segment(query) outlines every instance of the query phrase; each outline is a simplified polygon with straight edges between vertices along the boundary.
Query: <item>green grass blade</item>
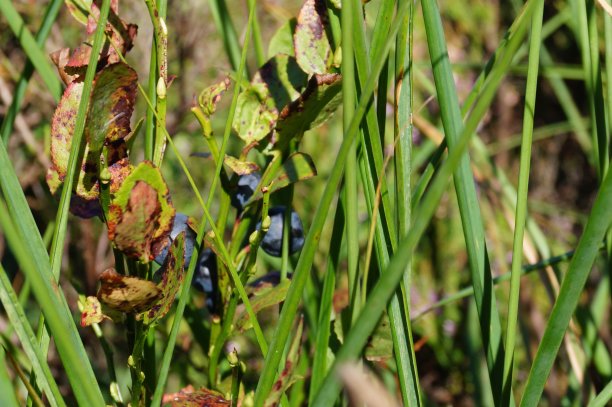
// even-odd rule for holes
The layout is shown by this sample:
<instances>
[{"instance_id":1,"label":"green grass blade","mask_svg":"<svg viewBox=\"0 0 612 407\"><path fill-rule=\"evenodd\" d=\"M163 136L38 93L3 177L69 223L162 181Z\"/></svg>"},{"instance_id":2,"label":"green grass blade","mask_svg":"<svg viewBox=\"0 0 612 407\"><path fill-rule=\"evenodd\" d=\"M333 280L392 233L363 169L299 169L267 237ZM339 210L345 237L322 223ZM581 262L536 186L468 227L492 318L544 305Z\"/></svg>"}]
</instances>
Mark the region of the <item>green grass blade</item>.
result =
<instances>
[{"instance_id":1,"label":"green grass blade","mask_svg":"<svg viewBox=\"0 0 612 407\"><path fill-rule=\"evenodd\" d=\"M70 200L75 179L78 175L77 166L81 164L77 162L83 147L83 137L88 108L93 85L93 80L96 73L97 62L99 57L100 52L105 41L105 37L104 33L110 7L110 0L104 0L101 6L90 57L84 80L84 84L82 92L82 99L84 102L79 105L76 118L69 159L56 218L56 227L53 238L50 256L52 274L57 278L59 277L62 255L68 220Z\"/></svg>"},{"instance_id":2,"label":"green grass blade","mask_svg":"<svg viewBox=\"0 0 612 407\"><path fill-rule=\"evenodd\" d=\"M610 381L605 387L588 405L588 407L603 407L607 405L612 398L612 381Z\"/></svg>"},{"instance_id":3,"label":"green grass blade","mask_svg":"<svg viewBox=\"0 0 612 407\"><path fill-rule=\"evenodd\" d=\"M523 243L527 214L528 190L534 120L536 106L535 102L537 89L542 25L544 5L544 0L540 0L532 16L529 51L529 65L527 79L523 118L523 123L516 210L511 271L510 293L508 303L508 314L506 334L506 352L504 360L502 405L510 405L513 399L512 390L512 376L517 329L521 270L523 254Z\"/></svg>"},{"instance_id":4,"label":"green grass blade","mask_svg":"<svg viewBox=\"0 0 612 407\"><path fill-rule=\"evenodd\" d=\"M0 264L0 300L22 345L25 352L31 362L33 371L36 375L39 388L43 389L47 396L49 403L53 406L65 406L63 399L49 368L45 357L41 351L38 342L22 307L7 275L3 267Z\"/></svg>"},{"instance_id":5,"label":"green grass blade","mask_svg":"<svg viewBox=\"0 0 612 407\"><path fill-rule=\"evenodd\" d=\"M0 130L0 135L1 139L6 145L13 129L14 122L20 109L28 83L34 71L34 66L30 60L28 60L16 85L13 94L13 99L10 106L7 111L2 123ZM47 38L51 28L63 3L63 0L52 0L49 4L45 12L41 26L35 38L37 46L42 48ZM53 95L57 103L59 100L59 94Z\"/></svg>"},{"instance_id":6,"label":"green grass blade","mask_svg":"<svg viewBox=\"0 0 612 407\"><path fill-rule=\"evenodd\" d=\"M272 342L261 373L255 396L255 405L259 405L264 401L272 386L292 323L293 323L305 284L310 272L318 242L328 211L341 179L346 158L357 133L368 106L376 85L376 80L384 63L384 58L389 51L400 24L408 9L408 2L401 5L390 31L389 36L385 45L374 59L375 63L361 95L358 106L348 131L337 154L337 158L321 198L292 278L292 283L289 289Z\"/></svg>"},{"instance_id":7,"label":"green grass blade","mask_svg":"<svg viewBox=\"0 0 612 407\"><path fill-rule=\"evenodd\" d=\"M349 297L349 322L345 329L349 330L350 322L359 310L359 274L358 270L359 264L359 232L358 199L357 180L358 176L357 155L357 147L355 142L349 151L345 165L344 184L345 225L346 229ZM354 31L362 29L362 26L354 27L352 23L355 13L359 12L360 4L354 0L346 0L341 11L342 47L342 64L341 68L342 76L343 120L343 130L345 137L355 111L356 99L356 81L353 43Z\"/></svg>"},{"instance_id":8,"label":"green grass blade","mask_svg":"<svg viewBox=\"0 0 612 407\"><path fill-rule=\"evenodd\" d=\"M593 263L598 252L599 246L612 222L612 212L610 208L612 204L612 171L608 172L602 183L584 231L576 249L575 253L561 286L559 294L551 313L542 339L528 377L524 393L521 402L521 406L534 406L538 404L540 398L557 353L586 281Z\"/></svg>"},{"instance_id":9,"label":"green grass blade","mask_svg":"<svg viewBox=\"0 0 612 407\"><path fill-rule=\"evenodd\" d=\"M314 397L322 382L328 370L327 362L330 331L330 325L336 278L340 256L340 252L345 222L343 209L343 205L338 205L334 219L334 224L332 232L329 257L320 299L319 318L317 323L316 340L312 365L312 373L310 382L309 399L309 404L312 405Z\"/></svg>"},{"instance_id":10,"label":"green grass blade","mask_svg":"<svg viewBox=\"0 0 612 407\"><path fill-rule=\"evenodd\" d=\"M24 51L54 98L58 101L62 91L62 85L57 76L55 70L52 66L48 57L37 43L37 42L27 28L23 20L14 7L11 1L7 0L0 0L0 13L4 15L8 24L16 37L17 37Z\"/></svg>"},{"instance_id":11,"label":"green grass blade","mask_svg":"<svg viewBox=\"0 0 612 407\"><path fill-rule=\"evenodd\" d=\"M397 239L407 235L411 225L412 167L412 139L413 129L412 125L413 103L413 72L412 68L413 52L414 4L411 2L408 16L405 17L396 40L395 71L395 116L394 137L397 141L395 152L395 190L397 217ZM412 263L408 262L403 282L403 286L401 291L406 321L405 325L407 332L406 343L410 352L407 356L407 366L402 366L405 378L401 384L404 405L417 406L421 404L421 393L412 333L412 329L410 305L410 284L412 272ZM405 358L401 360L406 364Z\"/></svg>"},{"instance_id":12,"label":"green grass blade","mask_svg":"<svg viewBox=\"0 0 612 407\"><path fill-rule=\"evenodd\" d=\"M18 225L26 223L24 219L12 217L6 207L4 203L0 203L0 226L11 250L15 256L22 270L31 284L35 296L45 316L46 322L53 337L65 371L77 400L82 405L103 405L104 401L91 366L65 299L59 287L51 276L48 261L40 263L35 260L41 257L40 251L46 253L43 246L36 245L37 239L33 235L31 239L23 237L13 224L13 218ZM12 167L8 166L9 170L5 171L3 167L5 162L1 157L5 154L4 145L0 142L0 177L4 177L7 172L14 174ZM6 184L2 183L3 189Z\"/></svg>"},{"instance_id":13,"label":"green grass blade","mask_svg":"<svg viewBox=\"0 0 612 407\"><path fill-rule=\"evenodd\" d=\"M241 55L240 47L235 27L227 8L225 0L210 0L209 3L212 16L218 31L221 36L222 41L231 66L234 71L236 71L240 65Z\"/></svg>"},{"instance_id":14,"label":"green grass blade","mask_svg":"<svg viewBox=\"0 0 612 407\"><path fill-rule=\"evenodd\" d=\"M8 365L6 362L6 357L4 348L0 346L0 404L7 407L18 407L19 405L16 398L15 391L13 384L8 374L7 369Z\"/></svg>"},{"instance_id":15,"label":"green grass blade","mask_svg":"<svg viewBox=\"0 0 612 407\"><path fill-rule=\"evenodd\" d=\"M484 238L484 230L468 155L465 154L454 177L455 186L468 255L472 282L474 286L474 296L480 318L481 328L494 399L498 405L502 389L503 349L501 330L495 297L493 290L486 246ZM441 18L436 4L430 0L422 0L422 7L429 50L440 108L447 141L451 151L462 129L462 120L452 72L447 52ZM508 65L502 68L507 69Z\"/></svg>"}]
</instances>

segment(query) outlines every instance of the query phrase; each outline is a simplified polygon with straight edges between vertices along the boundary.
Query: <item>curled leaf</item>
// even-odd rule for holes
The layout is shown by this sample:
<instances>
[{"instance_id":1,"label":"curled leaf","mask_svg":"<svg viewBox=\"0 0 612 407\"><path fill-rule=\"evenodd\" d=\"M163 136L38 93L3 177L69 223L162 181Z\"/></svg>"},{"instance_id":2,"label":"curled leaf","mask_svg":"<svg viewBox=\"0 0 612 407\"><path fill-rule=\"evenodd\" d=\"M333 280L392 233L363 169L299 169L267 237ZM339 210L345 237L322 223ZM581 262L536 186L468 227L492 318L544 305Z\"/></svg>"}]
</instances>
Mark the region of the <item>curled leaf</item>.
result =
<instances>
[{"instance_id":1,"label":"curled leaf","mask_svg":"<svg viewBox=\"0 0 612 407\"><path fill-rule=\"evenodd\" d=\"M229 77L226 78L220 82L212 85L204 89L200 94L198 98L198 102L202 110L206 116L212 116L216 110L216 106L222 97L229 87L231 83Z\"/></svg>"}]
</instances>

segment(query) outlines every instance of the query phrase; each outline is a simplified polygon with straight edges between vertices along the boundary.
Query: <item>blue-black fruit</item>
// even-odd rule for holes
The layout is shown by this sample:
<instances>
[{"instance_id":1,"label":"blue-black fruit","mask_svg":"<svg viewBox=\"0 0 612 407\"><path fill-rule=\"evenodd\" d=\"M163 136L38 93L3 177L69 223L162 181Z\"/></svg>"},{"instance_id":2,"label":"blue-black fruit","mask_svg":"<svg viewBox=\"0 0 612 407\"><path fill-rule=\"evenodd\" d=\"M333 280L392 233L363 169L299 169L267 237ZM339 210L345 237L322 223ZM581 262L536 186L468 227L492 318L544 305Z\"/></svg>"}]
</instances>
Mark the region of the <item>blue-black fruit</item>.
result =
<instances>
[{"instance_id":1,"label":"blue-black fruit","mask_svg":"<svg viewBox=\"0 0 612 407\"><path fill-rule=\"evenodd\" d=\"M198 263L192 280L192 287L206 294L206 304L209 311L214 312L217 299L218 290L217 285L217 259L215 253L210 249L206 247L201 253L198 259Z\"/></svg>"},{"instance_id":2,"label":"blue-black fruit","mask_svg":"<svg viewBox=\"0 0 612 407\"><path fill-rule=\"evenodd\" d=\"M239 210L242 210L247 202L253 195L261 179L261 174L258 172L254 172L250 174L241 175L237 182L235 194L231 195L231 205Z\"/></svg>"},{"instance_id":3,"label":"blue-black fruit","mask_svg":"<svg viewBox=\"0 0 612 407\"><path fill-rule=\"evenodd\" d=\"M267 253L276 257L281 257L282 253L283 227L283 223L286 206L277 206L269 209L268 214L271 219L271 223L268 232L265 234L260 246ZM298 214L292 208L291 213L291 230L289 236L289 253L292 254L298 251L303 247L304 241L304 232L302 223ZM257 226L258 230L261 226L261 221Z\"/></svg>"},{"instance_id":4,"label":"blue-black fruit","mask_svg":"<svg viewBox=\"0 0 612 407\"><path fill-rule=\"evenodd\" d=\"M187 267L191 259L195 242L197 236L195 231L189 226L188 221L189 217L187 215L180 213L176 213L174 220L172 229L169 236L167 237L168 243L160 253L155 257L154 261L162 266L167 255L170 246L172 242L181 232L186 231L185 240L185 267Z\"/></svg>"}]
</instances>

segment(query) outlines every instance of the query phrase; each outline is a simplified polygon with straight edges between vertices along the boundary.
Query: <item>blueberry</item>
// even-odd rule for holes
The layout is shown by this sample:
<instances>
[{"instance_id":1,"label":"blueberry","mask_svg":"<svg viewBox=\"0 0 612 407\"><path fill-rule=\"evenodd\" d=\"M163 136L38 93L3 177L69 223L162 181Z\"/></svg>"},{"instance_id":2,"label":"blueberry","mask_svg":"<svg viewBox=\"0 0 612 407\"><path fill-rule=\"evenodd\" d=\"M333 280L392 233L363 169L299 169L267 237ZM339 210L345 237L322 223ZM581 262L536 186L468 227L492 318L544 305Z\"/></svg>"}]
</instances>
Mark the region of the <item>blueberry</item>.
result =
<instances>
[{"instance_id":1,"label":"blueberry","mask_svg":"<svg viewBox=\"0 0 612 407\"><path fill-rule=\"evenodd\" d=\"M283 206L272 207L268 212L271 220L270 226L261 243L261 248L267 253L276 257L281 257L282 253L283 227L284 214L286 208ZM303 226L298 214L292 208L291 215L291 229L289 237L290 240L289 253L292 254L298 251L303 247L304 241L304 233ZM261 221L257 226L258 230L261 226Z\"/></svg>"},{"instance_id":2,"label":"blueberry","mask_svg":"<svg viewBox=\"0 0 612 407\"><path fill-rule=\"evenodd\" d=\"M168 243L155 258L154 261L162 266L167 255L170 246L172 242L181 232L186 231L185 242L185 267L187 267L191 259L197 235L188 222L190 218L186 215L181 213L176 213L174 220L172 229L169 236L167 237Z\"/></svg>"},{"instance_id":3,"label":"blueberry","mask_svg":"<svg viewBox=\"0 0 612 407\"><path fill-rule=\"evenodd\" d=\"M235 194L231 196L231 205L239 210L243 209L247 201L251 198L255 191L261 179L261 174L258 172L254 172L252 173L243 175L239 177L237 182Z\"/></svg>"},{"instance_id":4,"label":"blueberry","mask_svg":"<svg viewBox=\"0 0 612 407\"><path fill-rule=\"evenodd\" d=\"M209 311L214 312L216 307L218 290L217 283L217 259L215 254L212 250L207 248L202 251L198 259L198 263L191 283L194 288L206 294L206 304Z\"/></svg>"}]
</instances>

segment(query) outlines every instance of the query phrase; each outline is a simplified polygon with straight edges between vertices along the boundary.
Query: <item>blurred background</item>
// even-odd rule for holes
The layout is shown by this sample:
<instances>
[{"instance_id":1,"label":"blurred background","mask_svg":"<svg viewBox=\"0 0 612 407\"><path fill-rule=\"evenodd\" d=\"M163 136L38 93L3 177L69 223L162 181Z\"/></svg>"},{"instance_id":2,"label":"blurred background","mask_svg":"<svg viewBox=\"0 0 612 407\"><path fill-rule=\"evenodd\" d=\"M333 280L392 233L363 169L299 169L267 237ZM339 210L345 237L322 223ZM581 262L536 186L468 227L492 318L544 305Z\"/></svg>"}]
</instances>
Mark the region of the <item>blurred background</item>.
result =
<instances>
[{"instance_id":1,"label":"blurred background","mask_svg":"<svg viewBox=\"0 0 612 407\"><path fill-rule=\"evenodd\" d=\"M546 1L544 48L537 96L529 207L532 222L542 233L525 239L525 261L537 264L539 240L544 239L550 248L550 256L563 254L575 247L598 185L597 173L590 159L591 143L583 71L569 6L563 1ZM438 307L436 303L470 285L467 258L454 191L451 185L416 253L413 268L411 306L419 372L424 391L433 405L489 405L478 390L488 378L480 349L480 329L471 296ZM169 36L169 74L177 76L168 91L168 129L202 192L206 192L215 168L212 161L189 154L207 151L199 125L189 110L201 90L225 77L232 70L206 0L169 1L167 24ZM484 218L492 272L498 277L510 271L514 214L507 201L504 188L517 182L527 54L526 48L517 56L512 74L506 78L478 132L481 142L471 148L472 164ZM460 100L465 97L516 15L521 2L488 0L440 1L440 7ZM56 105L38 77L30 85L7 149L41 230L54 219L58 200L50 195L45 179L48 159L50 120ZM95 294L98 273L114 263L103 224L97 219L84 220L72 217L62 282L70 304L76 304L77 293ZM523 278L519 324L525 341L517 346L516 386L524 380L545 325L559 279L568 265L562 261L554 268L541 268ZM414 158L418 165L426 163L443 137L421 18L418 8L414 44L415 107ZM319 173L316 178L297 184L293 204L307 230L315 210L342 137L341 112L325 125L306 134L301 150L311 155ZM577 377L571 361L586 357L572 345L572 334L564 344L546 389L546 405L580 405L580 387L600 389L610 380L611 368L595 358L590 364L588 377ZM595 315L602 321L598 345L612 350L609 285L599 283L605 272L602 264L595 263L571 330L582 332L582 318ZM168 387L176 390L186 383L204 383L206 357L186 324L179 339ZM126 59L138 71L141 85L147 86L152 29L144 2L123 0L120 4L120 17L139 26L135 46ZM24 65L25 56L5 21L0 17L0 121L9 105L14 86ZM167 150L163 170L177 211L200 218L200 209L172 152ZM302 3L296 0L259 0L257 4L264 45L287 19L296 16ZM84 38L83 27L63 8L44 49L49 53L64 47L76 47ZM12 1L33 33L38 29L46 1L16 0ZM370 362L374 365L393 369L390 338L385 342L371 344ZM246 27L247 2L227 0L238 38L242 41ZM96 367L103 370L105 363L90 329L81 330ZM125 339L115 326L104 324L116 350L117 360L124 360ZM223 98L213 122L215 133L221 137L231 96ZM369 226L365 202L361 204L360 244L365 253ZM313 272L316 277L324 273L328 247L322 243ZM7 270L17 269L0 233L0 257ZM257 276L279 267L273 258L261 254ZM508 283L499 283L497 294L503 319L506 310ZM385 139L386 150L392 151L393 110L390 104ZM336 312L346 304L346 281L338 281ZM373 25L378 7L377 0L365 4L366 24ZM198 311L204 300L194 293L194 307L188 317L207 319L206 311ZM233 136L228 153L238 155L243 143ZM133 121L145 116L145 104L140 96ZM246 350L253 344L249 336L232 339ZM261 359L253 358L248 367L255 380ZM254 55L249 55L249 72L256 72ZM138 138L133 151L142 151L142 137ZM13 282L18 292L22 281L18 274ZM139 162L145 154L132 154L132 162ZM274 325L274 312L262 319ZM320 241L329 242L331 225ZM382 379L392 384L393 376L382 374ZM8 322L0 315L0 332ZM419 166L413 175L416 182L422 170ZM316 278L309 289L318 290ZM392 85L388 100L393 101Z\"/></svg>"}]
</instances>

